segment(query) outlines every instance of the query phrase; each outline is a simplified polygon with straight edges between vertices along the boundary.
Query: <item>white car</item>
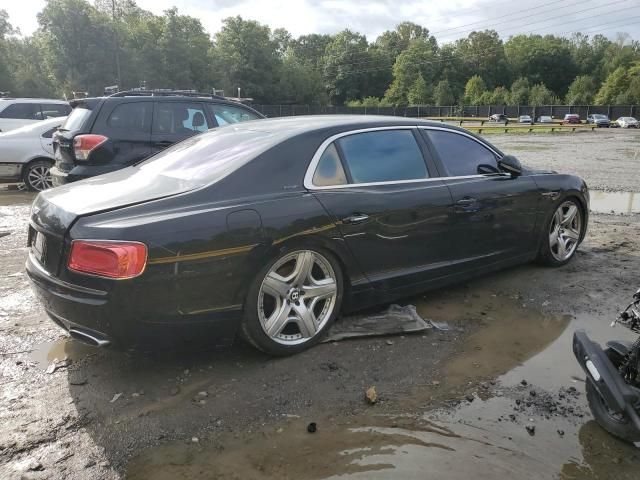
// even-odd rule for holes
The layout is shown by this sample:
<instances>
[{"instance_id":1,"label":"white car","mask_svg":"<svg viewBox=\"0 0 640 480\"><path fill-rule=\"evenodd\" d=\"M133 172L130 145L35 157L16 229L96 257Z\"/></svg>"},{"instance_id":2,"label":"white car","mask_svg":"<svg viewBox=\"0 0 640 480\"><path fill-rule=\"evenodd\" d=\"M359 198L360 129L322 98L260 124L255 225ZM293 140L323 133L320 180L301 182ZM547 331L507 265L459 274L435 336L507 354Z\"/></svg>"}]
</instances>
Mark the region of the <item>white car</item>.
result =
<instances>
[{"instance_id":1,"label":"white car","mask_svg":"<svg viewBox=\"0 0 640 480\"><path fill-rule=\"evenodd\" d=\"M66 117L59 117L41 121L4 133L0 133L0 182L23 182L28 190L37 191L42 191L52 186L49 170L55 161L52 139L53 134L64 121Z\"/></svg>"},{"instance_id":2,"label":"white car","mask_svg":"<svg viewBox=\"0 0 640 480\"><path fill-rule=\"evenodd\" d=\"M640 128L640 124L636 118L632 117L621 117L616 120L616 123L619 127L624 128Z\"/></svg>"},{"instance_id":3,"label":"white car","mask_svg":"<svg viewBox=\"0 0 640 480\"><path fill-rule=\"evenodd\" d=\"M521 115L520 117L519 115L518 122L520 123L533 124L533 120L531 116L527 115Z\"/></svg>"},{"instance_id":4,"label":"white car","mask_svg":"<svg viewBox=\"0 0 640 480\"><path fill-rule=\"evenodd\" d=\"M554 123L553 118L550 116L540 116L537 121L539 123Z\"/></svg>"},{"instance_id":5,"label":"white car","mask_svg":"<svg viewBox=\"0 0 640 480\"><path fill-rule=\"evenodd\" d=\"M72 111L71 107L68 102L60 100L46 99L22 98L0 98L0 132L7 132L20 127L50 118L65 117Z\"/></svg>"}]
</instances>

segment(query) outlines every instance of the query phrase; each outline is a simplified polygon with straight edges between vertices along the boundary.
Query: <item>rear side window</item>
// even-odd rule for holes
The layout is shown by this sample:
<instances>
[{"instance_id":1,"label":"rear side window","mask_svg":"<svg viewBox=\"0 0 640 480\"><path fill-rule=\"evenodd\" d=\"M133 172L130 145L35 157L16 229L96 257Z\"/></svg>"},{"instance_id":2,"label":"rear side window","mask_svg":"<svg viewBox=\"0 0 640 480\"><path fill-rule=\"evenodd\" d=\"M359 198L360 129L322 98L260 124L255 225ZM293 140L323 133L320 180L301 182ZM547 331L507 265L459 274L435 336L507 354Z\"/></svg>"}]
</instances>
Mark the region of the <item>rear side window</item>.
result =
<instances>
[{"instance_id":1,"label":"rear side window","mask_svg":"<svg viewBox=\"0 0 640 480\"><path fill-rule=\"evenodd\" d=\"M331 145L325 149L318 163L316 170L314 174L312 183L316 186L331 186L347 184L347 179L338 153L334 144Z\"/></svg>"},{"instance_id":2,"label":"rear side window","mask_svg":"<svg viewBox=\"0 0 640 480\"><path fill-rule=\"evenodd\" d=\"M15 103L8 106L0 113L0 118L32 120L42 120L43 118L39 104L31 103Z\"/></svg>"},{"instance_id":3,"label":"rear side window","mask_svg":"<svg viewBox=\"0 0 640 480\"><path fill-rule=\"evenodd\" d=\"M460 134L438 130L429 130L428 135L450 176L458 176L479 175L478 169L479 165L489 165L493 167L497 170L497 161L494 153L477 141Z\"/></svg>"},{"instance_id":4,"label":"rear side window","mask_svg":"<svg viewBox=\"0 0 640 480\"><path fill-rule=\"evenodd\" d=\"M160 102L156 104L153 123L153 134L179 134L190 135L196 132L202 132L210 129L202 105L198 103L174 102Z\"/></svg>"},{"instance_id":5,"label":"rear side window","mask_svg":"<svg viewBox=\"0 0 640 480\"><path fill-rule=\"evenodd\" d=\"M70 105L58 104L41 104L42 113L44 118L55 118L59 117L66 116L72 111Z\"/></svg>"},{"instance_id":6,"label":"rear side window","mask_svg":"<svg viewBox=\"0 0 640 480\"><path fill-rule=\"evenodd\" d=\"M41 135L43 139L44 138L52 138L53 134L58 130L58 127L55 127L48 130Z\"/></svg>"},{"instance_id":7,"label":"rear side window","mask_svg":"<svg viewBox=\"0 0 640 480\"><path fill-rule=\"evenodd\" d=\"M353 183L364 183L398 181L428 178L428 174L425 162L421 151L413 134L410 130L388 130L386 131L377 131L354 134L341 138L337 141L343 153L345 162L350 174Z\"/></svg>"},{"instance_id":8,"label":"rear side window","mask_svg":"<svg viewBox=\"0 0 640 480\"><path fill-rule=\"evenodd\" d=\"M132 132L149 133L150 129L151 111L153 106L151 102L133 102L131 103L124 103L116 106L107 120L107 125L112 129L120 129Z\"/></svg>"},{"instance_id":9,"label":"rear side window","mask_svg":"<svg viewBox=\"0 0 640 480\"><path fill-rule=\"evenodd\" d=\"M208 107L212 115L216 120L219 126L222 126L235 123L258 119L259 117L249 111L239 107L221 104L208 104Z\"/></svg>"},{"instance_id":10,"label":"rear side window","mask_svg":"<svg viewBox=\"0 0 640 480\"><path fill-rule=\"evenodd\" d=\"M91 114L91 110L83 106L76 106L72 111L63 124L60 128L60 130L71 131L76 131L82 128L85 121Z\"/></svg>"}]
</instances>

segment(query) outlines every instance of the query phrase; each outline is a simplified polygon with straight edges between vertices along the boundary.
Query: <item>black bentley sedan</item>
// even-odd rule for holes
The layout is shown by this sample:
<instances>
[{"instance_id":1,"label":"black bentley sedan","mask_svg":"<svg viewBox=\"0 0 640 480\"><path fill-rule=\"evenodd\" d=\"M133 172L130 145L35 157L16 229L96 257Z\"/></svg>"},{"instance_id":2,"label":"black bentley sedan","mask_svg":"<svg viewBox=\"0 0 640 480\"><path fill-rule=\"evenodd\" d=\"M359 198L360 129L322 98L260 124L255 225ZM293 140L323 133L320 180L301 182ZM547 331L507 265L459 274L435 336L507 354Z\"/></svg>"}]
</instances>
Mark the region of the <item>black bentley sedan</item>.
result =
<instances>
[{"instance_id":1,"label":"black bentley sedan","mask_svg":"<svg viewBox=\"0 0 640 480\"><path fill-rule=\"evenodd\" d=\"M589 204L587 187L580 177L528 169L484 140L462 129L415 119L353 116L312 116L254 121L222 127L186 140L132 167L40 193L31 208L27 272L48 315L75 338L96 345L130 345L158 335L180 342L192 335L209 335L213 344L230 342L238 334L263 351L280 355L299 352L316 343L342 310L353 310L535 259L556 267L569 262L585 234Z\"/></svg>"}]
</instances>

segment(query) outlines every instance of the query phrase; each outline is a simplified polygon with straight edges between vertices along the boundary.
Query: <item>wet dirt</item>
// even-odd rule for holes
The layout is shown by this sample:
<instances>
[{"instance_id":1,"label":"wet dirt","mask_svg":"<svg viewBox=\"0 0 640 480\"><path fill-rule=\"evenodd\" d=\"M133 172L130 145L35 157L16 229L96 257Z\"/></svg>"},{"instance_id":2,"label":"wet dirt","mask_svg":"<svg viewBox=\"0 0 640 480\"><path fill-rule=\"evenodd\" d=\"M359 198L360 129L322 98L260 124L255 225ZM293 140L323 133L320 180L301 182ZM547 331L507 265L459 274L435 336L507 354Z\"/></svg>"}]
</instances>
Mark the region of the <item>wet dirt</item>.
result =
<instances>
[{"instance_id":1,"label":"wet dirt","mask_svg":"<svg viewBox=\"0 0 640 480\"><path fill-rule=\"evenodd\" d=\"M584 328L600 343L612 338L628 338L626 329L609 330L608 322L638 286L640 215L591 215L589 234L573 262L560 270L526 265L408 300L424 317L450 324L452 331L326 343L293 358L270 359L241 344L222 351L135 353L82 349L50 322L34 302L23 271L29 199L0 193L0 226L8 226L13 233L0 238L0 434L0 478L193 478L532 478L637 478L640 462L637 450L608 436L591 419L583 394L583 375L572 356L570 341L574 328ZM48 375L42 366L61 355L71 361ZM379 402L369 406L364 399L364 391L375 384ZM307 433L309 422L317 422L317 432ZM528 425L536 426L534 436L527 432ZM38 463L43 471L28 471ZM574 386L578 395L566 394Z\"/></svg>"}]
</instances>

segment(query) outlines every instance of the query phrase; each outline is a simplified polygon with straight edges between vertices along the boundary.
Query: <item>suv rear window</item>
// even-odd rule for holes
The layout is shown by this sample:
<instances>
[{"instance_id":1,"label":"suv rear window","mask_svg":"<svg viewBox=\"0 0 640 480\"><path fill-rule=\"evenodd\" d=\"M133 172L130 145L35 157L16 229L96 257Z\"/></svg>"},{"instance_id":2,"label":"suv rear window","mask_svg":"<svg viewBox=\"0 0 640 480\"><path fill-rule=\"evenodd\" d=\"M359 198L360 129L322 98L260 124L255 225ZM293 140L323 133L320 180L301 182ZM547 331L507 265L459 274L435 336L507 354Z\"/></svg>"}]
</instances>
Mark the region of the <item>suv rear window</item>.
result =
<instances>
[{"instance_id":1,"label":"suv rear window","mask_svg":"<svg viewBox=\"0 0 640 480\"><path fill-rule=\"evenodd\" d=\"M60 128L60 130L71 131L76 131L80 129L83 125L85 121L91 114L91 110L83 106L76 106Z\"/></svg>"}]
</instances>

